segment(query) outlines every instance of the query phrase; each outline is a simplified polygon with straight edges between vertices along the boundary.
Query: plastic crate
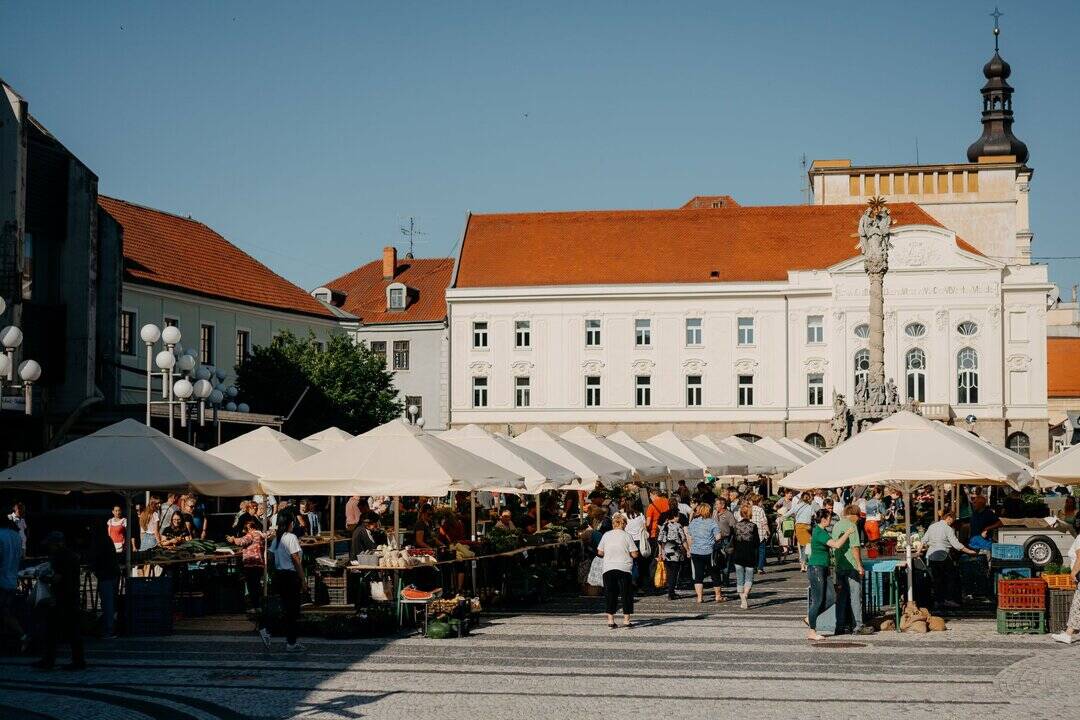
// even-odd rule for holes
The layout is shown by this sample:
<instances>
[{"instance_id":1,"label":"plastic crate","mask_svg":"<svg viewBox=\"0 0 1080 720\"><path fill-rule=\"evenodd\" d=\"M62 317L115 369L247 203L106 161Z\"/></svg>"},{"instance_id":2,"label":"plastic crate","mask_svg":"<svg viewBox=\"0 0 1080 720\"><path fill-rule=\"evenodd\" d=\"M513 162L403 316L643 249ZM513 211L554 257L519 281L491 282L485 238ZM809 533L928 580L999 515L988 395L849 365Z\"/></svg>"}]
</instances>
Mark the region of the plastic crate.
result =
<instances>
[{"instance_id":1,"label":"plastic crate","mask_svg":"<svg viewBox=\"0 0 1080 720\"><path fill-rule=\"evenodd\" d=\"M1022 545L1012 544L992 543L991 548L991 555L992 559L1005 560L1020 560L1024 558L1024 549Z\"/></svg>"},{"instance_id":2,"label":"plastic crate","mask_svg":"<svg viewBox=\"0 0 1080 720\"><path fill-rule=\"evenodd\" d=\"M345 577L340 577L322 576L321 581L327 593L327 605L346 605L346 596L347 598L346 585L347 581Z\"/></svg>"},{"instance_id":3,"label":"plastic crate","mask_svg":"<svg viewBox=\"0 0 1080 720\"><path fill-rule=\"evenodd\" d=\"M1058 589L1065 590L1075 590L1077 585L1074 577L1066 572L1061 574L1044 574L1040 577L1046 582L1048 588L1052 590Z\"/></svg>"},{"instance_id":4,"label":"plastic crate","mask_svg":"<svg viewBox=\"0 0 1080 720\"><path fill-rule=\"evenodd\" d=\"M994 582L992 586L995 593L997 592L999 583L1004 580L1031 579L1033 576L1032 568L1023 566L1015 566L1017 567L997 568L993 568L993 576Z\"/></svg>"},{"instance_id":5,"label":"plastic crate","mask_svg":"<svg viewBox=\"0 0 1080 720\"><path fill-rule=\"evenodd\" d=\"M1044 634L1046 630L1046 613L1042 611L1024 610L1008 610L998 609L997 614L997 633L1002 634Z\"/></svg>"},{"instance_id":6,"label":"plastic crate","mask_svg":"<svg viewBox=\"0 0 1080 720\"><path fill-rule=\"evenodd\" d=\"M998 581L998 608L1008 610L1046 610L1046 583L1040 578L1033 579L1018 579L1010 580L1002 579Z\"/></svg>"},{"instance_id":7,"label":"plastic crate","mask_svg":"<svg viewBox=\"0 0 1080 720\"><path fill-rule=\"evenodd\" d=\"M1047 628L1050 633L1062 632L1066 627L1071 606L1075 591L1067 589L1053 589L1049 590L1048 600Z\"/></svg>"}]
</instances>

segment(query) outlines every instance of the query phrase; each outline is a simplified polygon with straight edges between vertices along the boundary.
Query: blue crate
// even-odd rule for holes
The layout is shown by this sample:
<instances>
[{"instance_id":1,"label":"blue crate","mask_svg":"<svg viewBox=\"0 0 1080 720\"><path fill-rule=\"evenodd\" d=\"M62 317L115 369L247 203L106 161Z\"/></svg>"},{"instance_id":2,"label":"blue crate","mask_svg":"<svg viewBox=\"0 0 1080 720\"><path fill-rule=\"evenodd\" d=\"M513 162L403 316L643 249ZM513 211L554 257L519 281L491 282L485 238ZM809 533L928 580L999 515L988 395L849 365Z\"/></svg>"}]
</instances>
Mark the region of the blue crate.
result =
<instances>
[{"instance_id":1,"label":"blue crate","mask_svg":"<svg viewBox=\"0 0 1080 720\"><path fill-rule=\"evenodd\" d=\"M1005 560L1020 560L1024 558L1024 549L1022 545L1014 544L993 543L991 546L991 555L992 559Z\"/></svg>"}]
</instances>

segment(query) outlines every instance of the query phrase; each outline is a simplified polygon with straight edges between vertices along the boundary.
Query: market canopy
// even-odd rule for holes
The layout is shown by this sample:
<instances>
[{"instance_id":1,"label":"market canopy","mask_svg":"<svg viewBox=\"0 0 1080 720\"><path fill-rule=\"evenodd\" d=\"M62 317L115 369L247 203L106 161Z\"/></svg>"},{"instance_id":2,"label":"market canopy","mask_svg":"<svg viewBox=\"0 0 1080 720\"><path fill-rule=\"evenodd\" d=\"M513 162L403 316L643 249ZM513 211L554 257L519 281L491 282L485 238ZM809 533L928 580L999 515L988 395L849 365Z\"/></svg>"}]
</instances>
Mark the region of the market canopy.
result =
<instances>
[{"instance_id":1,"label":"market canopy","mask_svg":"<svg viewBox=\"0 0 1080 720\"><path fill-rule=\"evenodd\" d=\"M459 490L467 491L497 486L513 486L523 481L522 476L462 449L400 419L396 419L365 433L284 467L277 468L261 479L266 492L281 495L374 495L435 497Z\"/></svg>"},{"instance_id":2,"label":"market canopy","mask_svg":"<svg viewBox=\"0 0 1080 720\"><path fill-rule=\"evenodd\" d=\"M700 434L691 439L696 443L726 458L728 462L733 463L743 468L742 472L731 474L750 475L756 475L770 472L773 466L762 464L759 458L753 454L747 453L739 449L718 441L706 434Z\"/></svg>"},{"instance_id":3,"label":"market canopy","mask_svg":"<svg viewBox=\"0 0 1080 720\"><path fill-rule=\"evenodd\" d=\"M628 482L631 476L631 470L572 442L550 433L539 427L535 427L512 439L514 443L533 451L550 461L569 469L579 477L580 481L572 486L576 489L591 490L599 483L603 483L605 487L615 487Z\"/></svg>"},{"instance_id":4,"label":"market canopy","mask_svg":"<svg viewBox=\"0 0 1080 720\"><path fill-rule=\"evenodd\" d=\"M672 481L684 481L703 480L705 475L703 467L682 458L661 448L637 441L624 431L619 431L607 436L607 440L652 458L666 467Z\"/></svg>"},{"instance_id":5,"label":"market canopy","mask_svg":"<svg viewBox=\"0 0 1080 720\"><path fill-rule=\"evenodd\" d=\"M1035 471L1035 475L1040 486L1049 487L1056 485L1075 485L1080 484L1080 444L1069 448L1045 460L1038 465Z\"/></svg>"},{"instance_id":6,"label":"market canopy","mask_svg":"<svg viewBox=\"0 0 1080 720\"><path fill-rule=\"evenodd\" d=\"M979 485L1005 485L1016 488L1031 482L1031 474L988 448L977 437L966 438L939 423L907 411L902 411L855 435L821 457L779 481L779 485L799 490L885 484L909 489L918 485L951 482Z\"/></svg>"},{"instance_id":7,"label":"market canopy","mask_svg":"<svg viewBox=\"0 0 1080 720\"><path fill-rule=\"evenodd\" d=\"M785 473L791 472L799 466L787 457L779 455L765 448L732 434L722 439L720 443L734 448L757 460L763 466L771 466L771 470L766 471L762 474Z\"/></svg>"},{"instance_id":8,"label":"market canopy","mask_svg":"<svg viewBox=\"0 0 1080 720\"><path fill-rule=\"evenodd\" d=\"M211 455L231 463L260 477L319 452L316 448L294 439L273 429L264 426L250 431L207 451Z\"/></svg>"},{"instance_id":9,"label":"market canopy","mask_svg":"<svg viewBox=\"0 0 1080 720\"><path fill-rule=\"evenodd\" d=\"M742 475L747 473L747 468L745 462L740 463L738 458L729 453L704 445L696 441L678 435L668 429L649 438L646 442L646 447L655 447L673 454L714 475Z\"/></svg>"},{"instance_id":10,"label":"market canopy","mask_svg":"<svg viewBox=\"0 0 1080 720\"><path fill-rule=\"evenodd\" d=\"M818 457L807 452L799 448L785 444L774 438L766 436L757 441L753 444L775 454L788 459L798 467L802 467Z\"/></svg>"},{"instance_id":11,"label":"market canopy","mask_svg":"<svg viewBox=\"0 0 1080 720\"><path fill-rule=\"evenodd\" d=\"M483 489L505 492L533 494L545 490L562 488L578 482L580 478L573 472L514 442L503 436L490 433L473 423L464 427L450 430L440 433L440 439L487 459L510 471L521 475L525 479L517 488L491 487Z\"/></svg>"},{"instance_id":12,"label":"market canopy","mask_svg":"<svg viewBox=\"0 0 1080 720\"><path fill-rule=\"evenodd\" d=\"M250 496L260 492L258 480L255 475L224 460L217 458L132 419L126 419L85 437L78 439L18 464L0 473L0 486L55 493L82 492L107 492L130 493L148 491L191 491L210 496Z\"/></svg>"},{"instance_id":13,"label":"market canopy","mask_svg":"<svg viewBox=\"0 0 1080 720\"><path fill-rule=\"evenodd\" d=\"M794 438L784 437L779 439L780 443L793 448L793 449L800 450L814 458L822 456L824 453L821 449L816 447L805 441Z\"/></svg>"},{"instance_id":14,"label":"market canopy","mask_svg":"<svg viewBox=\"0 0 1080 720\"><path fill-rule=\"evenodd\" d=\"M352 439L354 435L336 427L332 426L321 431L317 432L302 439L301 442L314 448L319 451L321 451Z\"/></svg>"},{"instance_id":15,"label":"market canopy","mask_svg":"<svg viewBox=\"0 0 1080 720\"><path fill-rule=\"evenodd\" d=\"M658 462L648 455L641 453L607 439L599 437L582 427L578 426L566 432L562 433L561 437L629 469L633 472L636 479L642 482L656 482L667 479L669 475L666 465Z\"/></svg>"}]
</instances>

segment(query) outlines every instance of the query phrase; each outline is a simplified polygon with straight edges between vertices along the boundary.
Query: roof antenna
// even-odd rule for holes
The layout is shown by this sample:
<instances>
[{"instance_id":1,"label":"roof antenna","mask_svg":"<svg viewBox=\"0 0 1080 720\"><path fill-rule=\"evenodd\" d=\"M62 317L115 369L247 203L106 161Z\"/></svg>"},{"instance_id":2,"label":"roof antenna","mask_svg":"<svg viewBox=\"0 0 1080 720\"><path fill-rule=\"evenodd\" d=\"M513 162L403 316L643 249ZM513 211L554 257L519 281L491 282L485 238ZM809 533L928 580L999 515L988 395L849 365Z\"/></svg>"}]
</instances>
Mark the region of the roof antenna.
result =
<instances>
[{"instance_id":1,"label":"roof antenna","mask_svg":"<svg viewBox=\"0 0 1080 720\"><path fill-rule=\"evenodd\" d=\"M915 139L915 143L916 165L920 165L919 158L919 148L918 139L916 135Z\"/></svg>"},{"instance_id":2,"label":"roof antenna","mask_svg":"<svg viewBox=\"0 0 1080 720\"><path fill-rule=\"evenodd\" d=\"M801 193L806 206L811 204L811 189L809 179L807 173L807 158L804 152L801 156L800 164L801 170L801 184L802 182Z\"/></svg>"},{"instance_id":3,"label":"roof antenna","mask_svg":"<svg viewBox=\"0 0 1080 720\"><path fill-rule=\"evenodd\" d=\"M414 245L416 236L423 236L427 234L420 231L415 228L415 222L413 217L409 217L409 224L407 228L403 226L400 228L402 235L408 238L409 244L409 249L406 255L407 259L414 259Z\"/></svg>"}]
</instances>

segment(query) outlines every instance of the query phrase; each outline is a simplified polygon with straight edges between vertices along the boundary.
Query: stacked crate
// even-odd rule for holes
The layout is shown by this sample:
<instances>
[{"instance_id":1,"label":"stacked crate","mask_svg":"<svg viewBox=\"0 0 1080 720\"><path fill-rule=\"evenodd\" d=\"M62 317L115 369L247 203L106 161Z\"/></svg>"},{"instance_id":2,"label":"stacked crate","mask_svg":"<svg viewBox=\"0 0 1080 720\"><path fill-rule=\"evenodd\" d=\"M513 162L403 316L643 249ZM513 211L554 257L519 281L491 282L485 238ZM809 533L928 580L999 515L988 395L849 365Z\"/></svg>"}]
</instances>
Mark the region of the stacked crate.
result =
<instances>
[{"instance_id":1,"label":"stacked crate","mask_svg":"<svg viewBox=\"0 0 1080 720\"><path fill-rule=\"evenodd\" d=\"M1065 630L1072 601L1076 588L1075 579L1069 574L1045 574L1041 577L1047 583L1048 589L1047 620L1048 631L1056 633Z\"/></svg>"},{"instance_id":2,"label":"stacked crate","mask_svg":"<svg viewBox=\"0 0 1080 720\"><path fill-rule=\"evenodd\" d=\"M1046 613L1047 585L1041 577L1031 579L998 580L997 628L999 634L1044 634L1047 628Z\"/></svg>"}]
</instances>

